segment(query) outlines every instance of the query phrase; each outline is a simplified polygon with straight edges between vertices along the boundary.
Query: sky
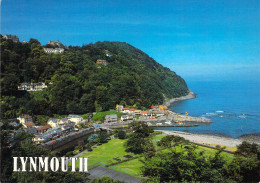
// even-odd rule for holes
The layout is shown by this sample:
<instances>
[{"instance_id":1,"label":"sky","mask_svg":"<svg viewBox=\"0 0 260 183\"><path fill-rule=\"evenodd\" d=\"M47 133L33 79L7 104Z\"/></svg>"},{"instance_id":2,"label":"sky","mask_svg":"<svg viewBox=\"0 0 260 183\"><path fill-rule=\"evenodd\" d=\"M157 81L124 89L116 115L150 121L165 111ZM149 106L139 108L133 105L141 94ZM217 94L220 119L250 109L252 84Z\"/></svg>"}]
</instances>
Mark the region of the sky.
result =
<instances>
[{"instance_id":1,"label":"sky","mask_svg":"<svg viewBox=\"0 0 260 183\"><path fill-rule=\"evenodd\" d=\"M142 50L162 65L171 69L188 81L207 80L260 80L260 0L154 0L67 0L28 0L24 1L18 0L1 0L1 34L13 34L18 36L21 40L27 41L31 38L37 38L44 46L50 40L58 40L67 45L80 46L83 44L94 43L98 41L117 41L126 42Z\"/></svg>"}]
</instances>

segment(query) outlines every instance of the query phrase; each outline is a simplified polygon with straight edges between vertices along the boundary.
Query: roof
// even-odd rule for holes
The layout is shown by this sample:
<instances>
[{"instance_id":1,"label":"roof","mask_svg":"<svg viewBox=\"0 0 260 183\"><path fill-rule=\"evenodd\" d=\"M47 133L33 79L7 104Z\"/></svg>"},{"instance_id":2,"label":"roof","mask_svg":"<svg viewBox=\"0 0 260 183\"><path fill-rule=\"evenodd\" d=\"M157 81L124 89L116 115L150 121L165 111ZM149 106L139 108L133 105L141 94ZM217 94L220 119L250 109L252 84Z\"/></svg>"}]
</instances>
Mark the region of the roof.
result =
<instances>
[{"instance_id":1,"label":"roof","mask_svg":"<svg viewBox=\"0 0 260 183\"><path fill-rule=\"evenodd\" d=\"M37 131L41 131L51 128L51 126L50 125L47 125L37 128Z\"/></svg>"},{"instance_id":2,"label":"roof","mask_svg":"<svg viewBox=\"0 0 260 183\"><path fill-rule=\"evenodd\" d=\"M129 110L129 108L124 108L124 110Z\"/></svg>"},{"instance_id":3,"label":"roof","mask_svg":"<svg viewBox=\"0 0 260 183\"><path fill-rule=\"evenodd\" d=\"M29 122L24 124L25 125L28 127L34 126L36 125L32 122Z\"/></svg>"},{"instance_id":4,"label":"roof","mask_svg":"<svg viewBox=\"0 0 260 183\"><path fill-rule=\"evenodd\" d=\"M68 122L68 118L63 118L59 120L62 121L64 124L64 122Z\"/></svg>"},{"instance_id":5,"label":"roof","mask_svg":"<svg viewBox=\"0 0 260 183\"><path fill-rule=\"evenodd\" d=\"M130 109L130 111L135 111L135 109Z\"/></svg>"},{"instance_id":6,"label":"roof","mask_svg":"<svg viewBox=\"0 0 260 183\"><path fill-rule=\"evenodd\" d=\"M53 122L54 123L58 123L59 119L56 119L52 118L48 120L48 123Z\"/></svg>"},{"instance_id":7,"label":"roof","mask_svg":"<svg viewBox=\"0 0 260 183\"><path fill-rule=\"evenodd\" d=\"M141 114L147 114L147 111L141 111Z\"/></svg>"}]
</instances>

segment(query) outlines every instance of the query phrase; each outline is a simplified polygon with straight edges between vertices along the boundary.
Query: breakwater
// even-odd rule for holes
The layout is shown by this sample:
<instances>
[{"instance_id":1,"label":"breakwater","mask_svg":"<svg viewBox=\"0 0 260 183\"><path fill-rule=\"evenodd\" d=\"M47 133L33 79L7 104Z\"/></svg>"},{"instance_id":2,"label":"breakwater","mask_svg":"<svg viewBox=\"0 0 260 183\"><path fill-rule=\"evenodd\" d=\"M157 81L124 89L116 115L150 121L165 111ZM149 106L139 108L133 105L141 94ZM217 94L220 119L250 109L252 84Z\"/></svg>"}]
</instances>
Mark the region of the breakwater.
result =
<instances>
[{"instance_id":1,"label":"breakwater","mask_svg":"<svg viewBox=\"0 0 260 183\"><path fill-rule=\"evenodd\" d=\"M204 118L196 117L189 116L179 115L174 115L172 118L173 121L180 122L197 122L210 123L211 121L212 120Z\"/></svg>"}]
</instances>

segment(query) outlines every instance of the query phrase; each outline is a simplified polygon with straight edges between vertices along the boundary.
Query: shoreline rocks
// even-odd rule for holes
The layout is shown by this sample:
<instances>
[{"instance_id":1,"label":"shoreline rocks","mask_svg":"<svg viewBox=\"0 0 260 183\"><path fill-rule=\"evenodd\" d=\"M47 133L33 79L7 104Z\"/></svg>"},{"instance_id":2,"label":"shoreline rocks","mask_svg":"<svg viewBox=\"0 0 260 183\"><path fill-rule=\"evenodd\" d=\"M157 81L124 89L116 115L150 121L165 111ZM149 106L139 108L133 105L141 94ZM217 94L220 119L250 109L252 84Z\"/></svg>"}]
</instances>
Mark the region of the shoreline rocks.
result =
<instances>
[{"instance_id":1,"label":"shoreline rocks","mask_svg":"<svg viewBox=\"0 0 260 183\"><path fill-rule=\"evenodd\" d=\"M180 101L191 99L196 98L196 94L195 93L190 91L188 95L175 98L169 99L166 98L164 102L167 107L168 107L174 103Z\"/></svg>"}]
</instances>

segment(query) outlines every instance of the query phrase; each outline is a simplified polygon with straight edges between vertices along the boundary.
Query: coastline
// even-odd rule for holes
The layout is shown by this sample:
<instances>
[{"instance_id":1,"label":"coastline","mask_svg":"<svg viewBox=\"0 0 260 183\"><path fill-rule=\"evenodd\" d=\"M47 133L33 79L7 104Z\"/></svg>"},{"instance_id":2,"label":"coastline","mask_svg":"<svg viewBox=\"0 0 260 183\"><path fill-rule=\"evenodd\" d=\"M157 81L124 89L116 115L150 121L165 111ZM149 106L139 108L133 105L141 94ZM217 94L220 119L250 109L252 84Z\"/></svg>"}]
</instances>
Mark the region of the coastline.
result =
<instances>
[{"instance_id":1,"label":"coastline","mask_svg":"<svg viewBox=\"0 0 260 183\"><path fill-rule=\"evenodd\" d=\"M252 138L247 137L247 138L240 137L237 139L231 138L233 137L229 137L213 134L199 134L191 133L180 131L159 130L158 130L155 131L160 131L164 133L166 135L174 135L182 137L192 142L195 142L205 144L213 144L220 145L228 147L235 147L239 145L244 141L251 143L255 143L260 145L260 138L255 138L255 136L252 136Z\"/></svg>"},{"instance_id":2,"label":"coastline","mask_svg":"<svg viewBox=\"0 0 260 183\"><path fill-rule=\"evenodd\" d=\"M241 136L237 138L230 137L212 133L208 134L179 131L163 130L157 130L155 131L160 131L164 133L166 135L177 135L182 137L192 142L195 142L205 144L216 144L225 146L230 147L235 147L242 143L244 141L245 141L249 143L255 143L260 145L260 135L254 134L249 134ZM168 107L179 101L181 101L196 98L196 94L195 93L190 91L188 95L176 98L169 99L165 99L165 105Z\"/></svg>"},{"instance_id":3,"label":"coastline","mask_svg":"<svg viewBox=\"0 0 260 183\"><path fill-rule=\"evenodd\" d=\"M175 98L168 99L166 98L164 102L166 104L164 105L168 107L170 106L176 102L190 99L196 98L196 94L194 92L190 91L188 94L188 95Z\"/></svg>"}]
</instances>

